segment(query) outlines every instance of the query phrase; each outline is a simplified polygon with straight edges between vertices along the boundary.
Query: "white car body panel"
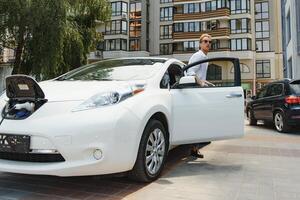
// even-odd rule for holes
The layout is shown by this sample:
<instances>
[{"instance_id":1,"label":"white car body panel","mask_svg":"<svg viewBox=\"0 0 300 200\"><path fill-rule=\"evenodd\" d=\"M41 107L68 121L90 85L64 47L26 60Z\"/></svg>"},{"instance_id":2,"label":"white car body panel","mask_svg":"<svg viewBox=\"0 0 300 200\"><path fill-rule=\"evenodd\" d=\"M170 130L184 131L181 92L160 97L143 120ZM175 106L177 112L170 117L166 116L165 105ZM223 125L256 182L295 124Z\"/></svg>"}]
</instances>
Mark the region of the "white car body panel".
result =
<instances>
[{"instance_id":1,"label":"white car body panel","mask_svg":"<svg viewBox=\"0 0 300 200\"><path fill-rule=\"evenodd\" d=\"M160 71L148 80L128 81L46 81L39 84L48 100L45 104L29 117L23 120L4 120L0 127L0 133L5 134L30 135L31 139L30 149L37 149L41 150L56 149L66 161L57 163L35 163L18 161L0 160L0 171L29 174L40 174L62 176L74 176L108 174L128 171L132 169L135 163L141 138L145 127L150 118L156 113L161 113L166 117L168 128L170 146L184 144L233 138L243 136L243 98L226 98L226 95L233 93L242 93L242 87L214 88L177 89L160 89L159 84L163 75L170 64L175 63L183 67L183 63L175 59L168 59L161 67ZM95 94L110 91L120 91L139 81L147 85L144 91L117 104L73 113L73 109ZM100 160L96 160L93 156L94 149L101 149L103 156ZM3 97L0 100L0 110L6 103Z\"/></svg>"},{"instance_id":2,"label":"white car body panel","mask_svg":"<svg viewBox=\"0 0 300 200\"><path fill-rule=\"evenodd\" d=\"M243 94L242 87L228 87L220 88L216 88L196 88L177 90L171 90L172 97L173 119L174 130L172 143L177 144L184 144L202 142L237 137L241 137L244 132L243 118L240 116L243 111L243 103L240 98L229 98L225 96L235 93Z\"/></svg>"}]
</instances>

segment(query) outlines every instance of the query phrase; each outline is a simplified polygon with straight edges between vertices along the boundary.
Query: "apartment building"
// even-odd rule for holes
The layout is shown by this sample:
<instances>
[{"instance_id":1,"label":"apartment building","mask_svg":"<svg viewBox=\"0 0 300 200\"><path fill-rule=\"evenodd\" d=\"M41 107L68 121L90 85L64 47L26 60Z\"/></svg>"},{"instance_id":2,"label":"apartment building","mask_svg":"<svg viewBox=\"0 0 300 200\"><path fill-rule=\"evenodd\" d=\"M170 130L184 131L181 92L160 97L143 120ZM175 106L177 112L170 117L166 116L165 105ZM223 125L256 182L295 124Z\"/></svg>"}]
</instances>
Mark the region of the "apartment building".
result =
<instances>
[{"instance_id":1,"label":"apartment building","mask_svg":"<svg viewBox=\"0 0 300 200\"><path fill-rule=\"evenodd\" d=\"M284 76L287 78L296 79L300 79L300 0L282 0L282 19L283 29L282 31L283 35L283 39L282 44L283 42L284 60Z\"/></svg>"},{"instance_id":2,"label":"apartment building","mask_svg":"<svg viewBox=\"0 0 300 200\"><path fill-rule=\"evenodd\" d=\"M242 77L242 85L245 90L249 90L255 94L256 90L266 83L283 78L281 19L281 2L269 0L162 0L148 1L150 0L111 0L112 8L112 21L100 26L98 30L104 34L104 42L99 49L104 49L103 53L99 52L93 55L93 59L97 59L97 54L104 58L110 58L126 56L150 56L173 57L185 62L187 62L193 53L199 49L199 38L201 34L207 33L213 36L212 50L208 56L211 57L240 57ZM224 85L228 85L232 84L233 74L232 64L211 64L208 69L207 78L214 83Z\"/></svg>"}]
</instances>

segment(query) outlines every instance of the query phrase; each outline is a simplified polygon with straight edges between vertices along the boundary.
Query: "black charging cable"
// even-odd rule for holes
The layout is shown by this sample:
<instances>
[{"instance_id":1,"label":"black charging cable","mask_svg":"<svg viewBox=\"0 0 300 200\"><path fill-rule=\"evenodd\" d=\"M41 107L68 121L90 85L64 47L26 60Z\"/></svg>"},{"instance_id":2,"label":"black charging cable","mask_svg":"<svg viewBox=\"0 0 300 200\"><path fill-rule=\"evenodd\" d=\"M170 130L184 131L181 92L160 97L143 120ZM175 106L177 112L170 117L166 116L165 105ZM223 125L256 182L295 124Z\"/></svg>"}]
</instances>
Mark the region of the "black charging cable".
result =
<instances>
[{"instance_id":1,"label":"black charging cable","mask_svg":"<svg viewBox=\"0 0 300 200\"><path fill-rule=\"evenodd\" d=\"M5 110L4 113L2 116L2 118L0 122L0 127L2 123L7 116L9 112L11 112L14 108L15 110L15 106L11 107L13 108L8 109L7 113ZM4 107L4 109L5 109L5 108Z\"/></svg>"}]
</instances>

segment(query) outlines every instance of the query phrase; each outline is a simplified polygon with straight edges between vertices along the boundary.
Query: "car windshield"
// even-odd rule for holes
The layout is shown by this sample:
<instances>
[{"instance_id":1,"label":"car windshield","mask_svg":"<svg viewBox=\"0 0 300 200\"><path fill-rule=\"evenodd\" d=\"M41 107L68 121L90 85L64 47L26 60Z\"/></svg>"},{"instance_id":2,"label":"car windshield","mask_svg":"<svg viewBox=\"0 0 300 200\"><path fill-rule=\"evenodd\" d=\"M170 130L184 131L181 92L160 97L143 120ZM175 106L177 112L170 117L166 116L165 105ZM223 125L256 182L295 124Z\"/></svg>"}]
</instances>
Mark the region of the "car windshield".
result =
<instances>
[{"instance_id":1,"label":"car windshield","mask_svg":"<svg viewBox=\"0 0 300 200\"><path fill-rule=\"evenodd\" d=\"M299 95L300 95L300 80L296 81L294 81L290 83L290 86L292 94Z\"/></svg>"},{"instance_id":2,"label":"car windshield","mask_svg":"<svg viewBox=\"0 0 300 200\"><path fill-rule=\"evenodd\" d=\"M162 59L116 59L112 60L108 60L102 61L89 65L84 66L74 70L56 79L60 81L67 80L72 81L79 80L88 81L90 80L103 81L120 80L118 81L137 80L144 80L149 78L153 76L160 69L162 65L166 60Z\"/></svg>"}]
</instances>

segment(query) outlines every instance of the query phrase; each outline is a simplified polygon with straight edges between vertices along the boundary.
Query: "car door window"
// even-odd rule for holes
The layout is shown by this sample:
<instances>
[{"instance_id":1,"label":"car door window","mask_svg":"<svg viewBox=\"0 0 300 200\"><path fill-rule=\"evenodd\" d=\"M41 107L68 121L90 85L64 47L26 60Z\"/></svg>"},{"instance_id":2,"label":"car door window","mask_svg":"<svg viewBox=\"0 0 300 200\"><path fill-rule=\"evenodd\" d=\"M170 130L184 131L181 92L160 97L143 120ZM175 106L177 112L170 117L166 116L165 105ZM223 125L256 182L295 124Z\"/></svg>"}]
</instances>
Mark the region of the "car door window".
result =
<instances>
[{"instance_id":1,"label":"car door window","mask_svg":"<svg viewBox=\"0 0 300 200\"><path fill-rule=\"evenodd\" d=\"M262 88L261 90L257 95L257 99L260 99L266 97L267 89L267 87Z\"/></svg>"},{"instance_id":2,"label":"car door window","mask_svg":"<svg viewBox=\"0 0 300 200\"><path fill-rule=\"evenodd\" d=\"M267 94L267 97L278 96L282 95L283 91L283 84L273 84L269 86Z\"/></svg>"},{"instance_id":3,"label":"car door window","mask_svg":"<svg viewBox=\"0 0 300 200\"><path fill-rule=\"evenodd\" d=\"M294 81L290 83L290 85L291 93L295 95L300 95L300 81L298 80L299 81Z\"/></svg>"},{"instance_id":4,"label":"car door window","mask_svg":"<svg viewBox=\"0 0 300 200\"><path fill-rule=\"evenodd\" d=\"M179 65L175 64L171 64L168 69L165 73L161 81L160 86L160 87L165 89L169 87L170 86L171 88L178 83L179 83L180 78L183 76L183 72L182 68Z\"/></svg>"},{"instance_id":5,"label":"car door window","mask_svg":"<svg viewBox=\"0 0 300 200\"><path fill-rule=\"evenodd\" d=\"M210 58L212 59L208 59L189 64L189 65L185 66L184 69L185 73L188 74L187 71L193 69L195 76L201 77L199 76L205 77L202 73L206 73L202 69L204 68L203 67L207 66L206 77L206 82L207 81L213 84L213 85L209 84L209 83L204 86L200 86L199 84L191 84L187 85L179 86L180 89L185 88L183 89L194 88L205 88L228 87L232 87L241 86L240 64L238 59L234 58ZM234 73L228 73L229 69L233 67L232 66L235 68Z\"/></svg>"}]
</instances>

